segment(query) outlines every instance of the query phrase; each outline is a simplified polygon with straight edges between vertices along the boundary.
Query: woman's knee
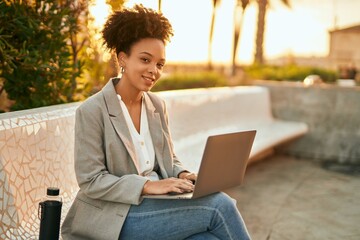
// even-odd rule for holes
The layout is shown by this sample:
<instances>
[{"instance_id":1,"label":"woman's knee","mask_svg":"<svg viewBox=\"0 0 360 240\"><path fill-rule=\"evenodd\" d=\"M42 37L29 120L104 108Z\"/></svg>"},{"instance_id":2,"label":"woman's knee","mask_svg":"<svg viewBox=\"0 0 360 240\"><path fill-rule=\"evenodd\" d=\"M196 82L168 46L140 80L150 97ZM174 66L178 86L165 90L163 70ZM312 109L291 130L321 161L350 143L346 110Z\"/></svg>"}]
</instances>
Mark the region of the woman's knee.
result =
<instances>
[{"instance_id":1,"label":"woman's knee","mask_svg":"<svg viewBox=\"0 0 360 240\"><path fill-rule=\"evenodd\" d=\"M218 203L222 205L236 206L236 200L232 198L228 195L226 193L220 192L218 193L214 193L216 194L211 195L215 203Z\"/></svg>"},{"instance_id":2,"label":"woman's knee","mask_svg":"<svg viewBox=\"0 0 360 240\"><path fill-rule=\"evenodd\" d=\"M232 198L226 194L222 192L220 192L208 196L206 200L208 200L207 201L206 205L215 209L216 209L221 212L238 212L238 210L236 206L236 200Z\"/></svg>"}]
</instances>

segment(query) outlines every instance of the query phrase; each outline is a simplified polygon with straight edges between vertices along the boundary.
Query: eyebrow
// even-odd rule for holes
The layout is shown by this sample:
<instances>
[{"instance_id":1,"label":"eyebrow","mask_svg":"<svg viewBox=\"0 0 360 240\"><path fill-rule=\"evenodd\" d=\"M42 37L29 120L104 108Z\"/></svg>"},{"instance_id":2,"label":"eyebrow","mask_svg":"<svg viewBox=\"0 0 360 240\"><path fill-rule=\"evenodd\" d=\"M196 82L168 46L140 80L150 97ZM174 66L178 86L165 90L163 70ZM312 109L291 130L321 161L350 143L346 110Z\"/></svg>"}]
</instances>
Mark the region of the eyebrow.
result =
<instances>
[{"instance_id":1,"label":"eyebrow","mask_svg":"<svg viewBox=\"0 0 360 240\"><path fill-rule=\"evenodd\" d=\"M140 52L140 54L144 54L148 55L152 57L154 57L151 53L144 51L145 52ZM162 58L161 60L160 58L160 61L164 61L165 63L166 59Z\"/></svg>"}]
</instances>

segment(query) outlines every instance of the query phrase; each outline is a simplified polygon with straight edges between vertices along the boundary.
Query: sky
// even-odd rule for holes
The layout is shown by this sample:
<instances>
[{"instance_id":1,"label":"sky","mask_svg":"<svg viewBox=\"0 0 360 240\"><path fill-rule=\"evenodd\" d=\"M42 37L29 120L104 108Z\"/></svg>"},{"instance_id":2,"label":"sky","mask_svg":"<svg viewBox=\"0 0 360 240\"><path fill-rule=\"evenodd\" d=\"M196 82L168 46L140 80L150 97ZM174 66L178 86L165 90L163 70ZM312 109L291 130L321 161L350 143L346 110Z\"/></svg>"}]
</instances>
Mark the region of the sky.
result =
<instances>
[{"instance_id":1,"label":"sky","mask_svg":"<svg viewBox=\"0 0 360 240\"><path fill-rule=\"evenodd\" d=\"M290 9L283 5L280 0L271 0L267 18L264 46L265 57L269 59L284 56L327 56L329 47L329 30L347 27L360 24L360 16L358 12L360 8L360 0L290 0L291 5ZM206 62L208 55L208 43L212 6L212 0L162 0L162 12L169 19L173 26L175 34L171 41L167 46L167 62ZM221 0L216 17L212 50L214 63L229 63L231 59L232 45L233 11L236 0ZM242 27L237 58L238 63L247 64L252 63L254 53L257 16L257 5L253 2L246 10ZM91 10L100 28L109 13L104 0L97 0L97 5ZM157 0L128 0L126 6L132 6L136 3L141 3L145 6L157 9Z\"/></svg>"}]
</instances>

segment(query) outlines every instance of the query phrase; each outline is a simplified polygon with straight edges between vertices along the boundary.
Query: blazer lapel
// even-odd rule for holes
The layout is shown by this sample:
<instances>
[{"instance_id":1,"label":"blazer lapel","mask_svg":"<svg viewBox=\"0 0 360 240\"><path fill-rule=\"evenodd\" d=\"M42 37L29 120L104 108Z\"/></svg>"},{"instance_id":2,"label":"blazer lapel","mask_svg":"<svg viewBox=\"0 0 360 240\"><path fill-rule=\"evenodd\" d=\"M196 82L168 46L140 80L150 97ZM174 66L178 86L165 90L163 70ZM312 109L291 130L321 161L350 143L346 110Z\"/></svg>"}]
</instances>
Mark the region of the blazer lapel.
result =
<instances>
[{"instance_id":1,"label":"blazer lapel","mask_svg":"<svg viewBox=\"0 0 360 240\"><path fill-rule=\"evenodd\" d=\"M161 170L162 170L166 169L164 165L164 158L163 154L164 140L161 122L160 114L156 109L153 104L149 96L145 93L144 95L149 127L149 129L152 139L156 157L156 159L158 163ZM165 171L161 171L164 178L168 177Z\"/></svg>"},{"instance_id":2,"label":"blazer lapel","mask_svg":"<svg viewBox=\"0 0 360 240\"><path fill-rule=\"evenodd\" d=\"M124 144L137 170L138 174L140 174L139 167L139 162L137 158L135 148L128 128L126 122L124 115L119 103L116 92L114 87L120 79L118 78L112 78L105 86L102 91L109 115L111 121L116 132L119 136Z\"/></svg>"}]
</instances>

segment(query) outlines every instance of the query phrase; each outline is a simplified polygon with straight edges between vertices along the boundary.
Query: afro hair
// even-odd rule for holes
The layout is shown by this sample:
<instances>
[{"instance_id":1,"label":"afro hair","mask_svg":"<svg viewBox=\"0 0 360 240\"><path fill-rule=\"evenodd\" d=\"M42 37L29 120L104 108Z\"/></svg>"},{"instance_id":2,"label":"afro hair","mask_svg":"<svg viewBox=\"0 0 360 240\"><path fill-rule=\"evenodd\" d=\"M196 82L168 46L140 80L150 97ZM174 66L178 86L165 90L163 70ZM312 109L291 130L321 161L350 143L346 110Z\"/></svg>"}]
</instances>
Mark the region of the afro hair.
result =
<instances>
[{"instance_id":1,"label":"afro hair","mask_svg":"<svg viewBox=\"0 0 360 240\"><path fill-rule=\"evenodd\" d=\"M170 37L173 36L173 30L169 20L160 13L148 8L143 7L140 3L140 5L136 5L132 8L124 8L111 14L107 20L102 31L102 35L104 40L104 44L109 51L115 50L117 55L121 52L129 53L132 45L142 39L147 38L157 38L165 43L170 41Z\"/></svg>"}]
</instances>

